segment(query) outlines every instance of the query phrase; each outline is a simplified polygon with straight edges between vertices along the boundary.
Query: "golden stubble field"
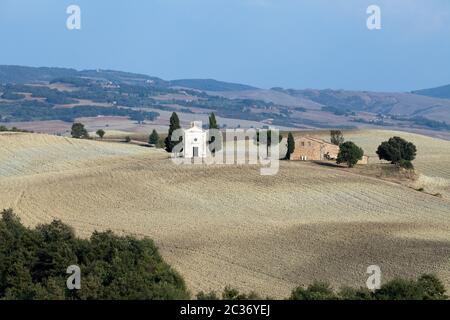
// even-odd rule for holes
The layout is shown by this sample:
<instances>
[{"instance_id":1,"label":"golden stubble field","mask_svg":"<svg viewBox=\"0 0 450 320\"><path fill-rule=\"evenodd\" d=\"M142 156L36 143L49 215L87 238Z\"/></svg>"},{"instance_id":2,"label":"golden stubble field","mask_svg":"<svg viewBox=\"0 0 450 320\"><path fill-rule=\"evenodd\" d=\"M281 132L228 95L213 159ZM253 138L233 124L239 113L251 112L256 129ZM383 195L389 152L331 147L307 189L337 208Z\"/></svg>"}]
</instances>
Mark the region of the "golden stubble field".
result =
<instances>
[{"instance_id":1,"label":"golden stubble field","mask_svg":"<svg viewBox=\"0 0 450 320\"><path fill-rule=\"evenodd\" d=\"M314 279L329 280L336 288L343 285L364 286L367 276L365 272L368 265L379 264L385 280L394 276L411 277L426 272L436 272L450 288L450 203L448 198L435 197L398 184L358 175L336 168L301 162L282 162L280 172L274 176L261 176L257 166L174 166L164 152L136 146L88 141L34 134L0 134L0 208L12 207L26 225L33 226L56 218L74 227L79 236L87 237L95 230L111 229L116 232L151 237L156 241L164 258L184 276L192 293L202 290L220 290L227 284L246 291L255 290L261 294L279 298L286 297L294 286L311 283ZM445 182L450 179L449 142L409 134L397 133L414 141L426 153L419 156L416 166L430 179L441 178L443 182L439 189L445 190ZM367 131L347 133L347 137L362 145L366 149L375 149L378 141L395 133Z\"/></svg>"}]
</instances>

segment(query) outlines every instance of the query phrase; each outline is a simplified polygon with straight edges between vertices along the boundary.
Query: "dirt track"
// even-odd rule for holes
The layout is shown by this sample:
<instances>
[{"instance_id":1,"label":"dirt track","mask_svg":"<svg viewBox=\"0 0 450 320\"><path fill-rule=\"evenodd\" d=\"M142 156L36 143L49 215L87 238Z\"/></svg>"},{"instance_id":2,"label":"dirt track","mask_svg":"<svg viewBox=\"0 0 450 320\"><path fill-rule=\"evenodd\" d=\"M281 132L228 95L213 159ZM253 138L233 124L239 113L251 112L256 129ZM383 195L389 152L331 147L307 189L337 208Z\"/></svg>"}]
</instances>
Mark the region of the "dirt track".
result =
<instances>
[{"instance_id":1,"label":"dirt track","mask_svg":"<svg viewBox=\"0 0 450 320\"><path fill-rule=\"evenodd\" d=\"M158 244L165 259L181 272L192 291L220 289L229 284L246 291L255 290L259 293L276 297L285 297L295 285L310 283L314 279L327 279L335 285L364 285L367 276L365 272L369 264L380 264L385 279L394 276L414 276L424 272L437 272L450 287L450 201L391 183L309 163L283 163L277 176L260 176L258 167L242 166L174 166L163 152L141 147L27 134L1 135L0 139L0 208L13 207L27 225L31 226L57 218L73 226L80 236L88 236L92 231L109 229L153 238ZM446 168L437 168L432 172L450 171Z\"/></svg>"}]
</instances>

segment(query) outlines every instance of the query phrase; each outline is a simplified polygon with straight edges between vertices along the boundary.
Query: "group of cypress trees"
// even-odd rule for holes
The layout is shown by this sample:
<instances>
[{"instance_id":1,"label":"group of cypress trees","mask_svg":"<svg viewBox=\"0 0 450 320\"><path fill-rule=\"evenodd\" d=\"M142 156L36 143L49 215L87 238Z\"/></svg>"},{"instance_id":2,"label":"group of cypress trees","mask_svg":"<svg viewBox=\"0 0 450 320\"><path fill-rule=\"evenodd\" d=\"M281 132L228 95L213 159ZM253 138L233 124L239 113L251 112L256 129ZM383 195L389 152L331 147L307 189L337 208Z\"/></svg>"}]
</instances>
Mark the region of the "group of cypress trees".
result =
<instances>
[{"instance_id":1,"label":"group of cypress trees","mask_svg":"<svg viewBox=\"0 0 450 320\"><path fill-rule=\"evenodd\" d=\"M173 112L170 118L170 122L168 134L164 141L165 149L168 152L172 152L174 146L180 142L182 139L181 137L179 141L172 141L172 135L174 131L181 128L180 121L178 116L176 112ZM211 135L208 140L210 147L210 151L214 153L222 148L221 140L217 140L215 136ZM294 152L295 148L295 141L293 136L291 132L289 132L287 142L287 148L286 159L290 159L290 155ZM219 130L219 126L214 113L211 113L209 117L209 129L214 129ZM159 139L157 132L154 129L149 140L149 144L156 144ZM269 130L266 144L268 148L271 143L271 131ZM259 141L259 134L257 137L257 141ZM280 134L280 142L282 138Z\"/></svg>"},{"instance_id":2,"label":"group of cypress trees","mask_svg":"<svg viewBox=\"0 0 450 320\"><path fill-rule=\"evenodd\" d=\"M172 136L174 131L181 128L180 121L178 116L176 112L173 112L170 118L170 121L168 135L164 140L165 150L168 152L172 152L173 148L183 139L181 137L178 141L172 141ZM209 116L209 129L214 129L219 130L219 126L214 113ZM221 145L218 139L215 147L211 151L213 153L221 148ZM208 139L210 144L216 141L216 137L213 136Z\"/></svg>"}]
</instances>

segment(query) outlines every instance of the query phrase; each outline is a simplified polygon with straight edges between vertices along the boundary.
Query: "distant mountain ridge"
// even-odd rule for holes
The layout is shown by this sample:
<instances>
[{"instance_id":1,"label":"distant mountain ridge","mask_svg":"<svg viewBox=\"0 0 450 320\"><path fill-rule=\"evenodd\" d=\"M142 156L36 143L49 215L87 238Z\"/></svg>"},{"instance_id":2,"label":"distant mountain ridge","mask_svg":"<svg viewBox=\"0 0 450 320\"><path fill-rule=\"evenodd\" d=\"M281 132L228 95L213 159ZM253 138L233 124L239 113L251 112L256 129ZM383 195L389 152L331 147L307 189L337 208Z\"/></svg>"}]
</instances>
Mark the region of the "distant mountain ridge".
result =
<instances>
[{"instance_id":1,"label":"distant mountain ridge","mask_svg":"<svg viewBox=\"0 0 450 320\"><path fill-rule=\"evenodd\" d=\"M185 87L205 91L235 91L254 90L258 88L247 85L219 81L212 79L182 79L180 80L176 80L170 81L170 84L174 86Z\"/></svg>"},{"instance_id":2,"label":"distant mountain ridge","mask_svg":"<svg viewBox=\"0 0 450 320\"><path fill-rule=\"evenodd\" d=\"M426 96L439 98L450 99L450 85L445 85L443 86L432 88L413 91L412 92L412 93L420 95L424 95Z\"/></svg>"},{"instance_id":3,"label":"distant mountain ridge","mask_svg":"<svg viewBox=\"0 0 450 320\"><path fill-rule=\"evenodd\" d=\"M120 71L97 69L99 70L83 70L79 71L71 68L43 67L32 67L9 65L0 65L0 83L16 83L21 84L37 82L50 82L59 78L71 78L78 77L82 78L87 77L93 79L100 79L110 81L122 82L132 84L147 83L151 83L158 86L169 87L175 86L204 91L230 91L253 90L258 88L247 85L220 81L212 79L183 79L167 81L160 78L146 75Z\"/></svg>"},{"instance_id":4,"label":"distant mountain ridge","mask_svg":"<svg viewBox=\"0 0 450 320\"><path fill-rule=\"evenodd\" d=\"M106 103L116 103L126 108L152 107L165 112L177 108L192 114L200 110L216 112L220 116L235 119L257 121L270 124L303 128L354 127L363 125L405 128L425 128L433 130L450 130L450 85L409 92L378 92L346 90L288 89L277 87L270 89L262 89L243 84L220 81L213 79L190 79L168 80L142 74L110 70L77 70L69 68L33 67L0 65L0 88L2 92L0 99L4 119L21 119L25 117L30 103L38 112L39 100L28 101L23 93L28 93L32 97L45 98L48 107L89 100L91 104ZM30 88L29 84L40 83L45 86L56 82L64 83L84 90L73 92L59 92L55 90ZM53 117L54 111L49 110L44 118ZM79 109L73 108L78 112L86 112L85 108ZM116 114L124 110L109 110ZM91 106L91 113L99 111ZM17 108L20 104L22 113Z\"/></svg>"}]
</instances>

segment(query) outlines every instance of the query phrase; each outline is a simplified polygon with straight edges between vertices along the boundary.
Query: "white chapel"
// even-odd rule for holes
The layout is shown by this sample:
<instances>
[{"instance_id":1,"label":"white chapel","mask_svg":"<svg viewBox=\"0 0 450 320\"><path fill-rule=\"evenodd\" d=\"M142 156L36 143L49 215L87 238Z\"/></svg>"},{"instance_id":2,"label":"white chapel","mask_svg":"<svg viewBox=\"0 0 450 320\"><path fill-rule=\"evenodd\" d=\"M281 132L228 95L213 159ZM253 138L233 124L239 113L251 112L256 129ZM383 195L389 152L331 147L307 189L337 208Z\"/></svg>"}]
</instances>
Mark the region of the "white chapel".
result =
<instances>
[{"instance_id":1,"label":"white chapel","mask_svg":"<svg viewBox=\"0 0 450 320\"><path fill-rule=\"evenodd\" d=\"M185 158L202 158L206 157L207 153L207 131L203 130L201 121L193 121L189 129L184 130L183 143L183 154Z\"/></svg>"}]
</instances>

